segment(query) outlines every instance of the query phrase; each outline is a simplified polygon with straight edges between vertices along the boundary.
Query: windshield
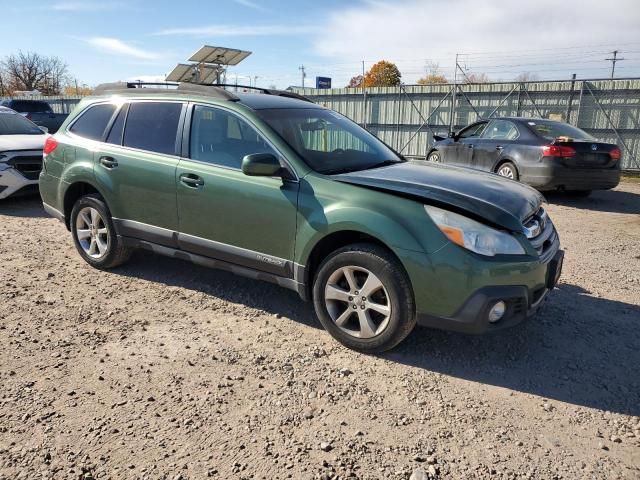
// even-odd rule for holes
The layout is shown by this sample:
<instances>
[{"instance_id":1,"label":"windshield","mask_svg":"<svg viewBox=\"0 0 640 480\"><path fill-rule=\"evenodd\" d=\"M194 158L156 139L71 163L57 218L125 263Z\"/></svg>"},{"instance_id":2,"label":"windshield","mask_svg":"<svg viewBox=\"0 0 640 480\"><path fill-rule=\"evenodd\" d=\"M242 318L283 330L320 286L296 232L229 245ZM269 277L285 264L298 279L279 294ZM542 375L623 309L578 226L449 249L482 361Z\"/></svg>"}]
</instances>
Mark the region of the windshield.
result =
<instances>
[{"instance_id":1,"label":"windshield","mask_svg":"<svg viewBox=\"0 0 640 480\"><path fill-rule=\"evenodd\" d=\"M527 121L528 126L536 133L540 136L551 141L552 141L560 137L566 137L573 140L580 140L591 141L596 140L591 135L578 128L565 123L550 121L535 120L535 121Z\"/></svg>"},{"instance_id":2,"label":"windshield","mask_svg":"<svg viewBox=\"0 0 640 480\"><path fill-rule=\"evenodd\" d=\"M43 134L43 131L30 121L25 118L21 115L11 111L4 111L0 110L0 135L16 135Z\"/></svg>"},{"instance_id":3,"label":"windshield","mask_svg":"<svg viewBox=\"0 0 640 480\"><path fill-rule=\"evenodd\" d=\"M311 109L272 109L258 110L258 114L298 153L314 171L325 174L335 174L368 169L403 161L398 155L371 134L343 116L331 110L315 108Z\"/></svg>"}]
</instances>

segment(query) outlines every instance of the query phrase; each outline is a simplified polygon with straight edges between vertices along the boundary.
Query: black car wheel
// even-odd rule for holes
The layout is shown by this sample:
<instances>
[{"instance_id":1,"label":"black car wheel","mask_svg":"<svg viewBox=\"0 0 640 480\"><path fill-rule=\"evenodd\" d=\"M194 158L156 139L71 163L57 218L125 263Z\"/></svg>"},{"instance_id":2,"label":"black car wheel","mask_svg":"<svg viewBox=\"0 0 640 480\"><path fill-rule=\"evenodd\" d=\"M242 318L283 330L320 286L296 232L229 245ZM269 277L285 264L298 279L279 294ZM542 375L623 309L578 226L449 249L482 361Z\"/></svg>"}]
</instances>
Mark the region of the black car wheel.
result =
<instances>
[{"instance_id":1,"label":"black car wheel","mask_svg":"<svg viewBox=\"0 0 640 480\"><path fill-rule=\"evenodd\" d=\"M366 353L377 353L391 349L403 340L414 328L416 321L413 293L406 273L395 257L385 249L372 244L353 244L338 250L331 254L320 266L314 280L313 291L313 300L316 313L324 328L338 341L349 348Z\"/></svg>"},{"instance_id":2,"label":"black car wheel","mask_svg":"<svg viewBox=\"0 0 640 480\"><path fill-rule=\"evenodd\" d=\"M441 161L440 153L437 151L432 151L428 156L428 161L436 163L442 162Z\"/></svg>"},{"instance_id":3,"label":"black car wheel","mask_svg":"<svg viewBox=\"0 0 640 480\"><path fill-rule=\"evenodd\" d=\"M518 180L519 178L517 169L513 163L509 162L504 162L497 167L496 173L501 176L514 180Z\"/></svg>"}]
</instances>

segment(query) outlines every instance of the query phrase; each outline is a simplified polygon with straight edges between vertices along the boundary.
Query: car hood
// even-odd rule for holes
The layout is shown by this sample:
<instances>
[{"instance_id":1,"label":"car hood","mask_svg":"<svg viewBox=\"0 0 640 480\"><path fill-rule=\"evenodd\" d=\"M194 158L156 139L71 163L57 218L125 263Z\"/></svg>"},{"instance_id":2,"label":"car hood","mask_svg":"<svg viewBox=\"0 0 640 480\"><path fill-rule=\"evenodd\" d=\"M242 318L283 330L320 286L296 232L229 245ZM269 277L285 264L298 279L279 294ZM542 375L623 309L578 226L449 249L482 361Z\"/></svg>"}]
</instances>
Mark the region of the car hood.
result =
<instances>
[{"instance_id":1,"label":"car hood","mask_svg":"<svg viewBox=\"0 0 640 480\"><path fill-rule=\"evenodd\" d=\"M337 181L374 189L416 199L425 203L460 211L507 229L514 231L521 231L523 222L536 212L544 201L544 197L538 192L527 185L491 174L470 169L444 166L430 163L422 164L405 162L385 167L342 174L333 176Z\"/></svg>"},{"instance_id":2,"label":"car hood","mask_svg":"<svg viewBox=\"0 0 640 480\"><path fill-rule=\"evenodd\" d=\"M45 141L48 135L44 134L22 135L0 135L0 152L6 151L23 150L42 150Z\"/></svg>"}]
</instances>

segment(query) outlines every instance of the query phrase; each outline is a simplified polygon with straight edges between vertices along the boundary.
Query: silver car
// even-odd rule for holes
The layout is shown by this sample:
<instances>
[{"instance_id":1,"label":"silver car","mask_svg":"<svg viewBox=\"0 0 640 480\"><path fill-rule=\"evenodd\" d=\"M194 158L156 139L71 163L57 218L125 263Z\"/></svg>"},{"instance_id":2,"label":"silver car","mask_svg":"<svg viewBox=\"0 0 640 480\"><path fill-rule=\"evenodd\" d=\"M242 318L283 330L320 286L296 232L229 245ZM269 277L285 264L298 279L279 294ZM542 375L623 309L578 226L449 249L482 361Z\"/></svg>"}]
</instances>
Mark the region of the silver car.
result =
<instances>
[{"instance_id":1,"label":"silver car","mask_svg":"<svg viewBox=\"0 0 640 480\"><path fill-rule=\"evenodd\" d=\"M38 179L42 166L43 145L48 135L45 129L38 126L18 113L6 107L0 107L0 200L19 192L25 192L32 189L37 190Z\"/></svg>"}]
</instances>

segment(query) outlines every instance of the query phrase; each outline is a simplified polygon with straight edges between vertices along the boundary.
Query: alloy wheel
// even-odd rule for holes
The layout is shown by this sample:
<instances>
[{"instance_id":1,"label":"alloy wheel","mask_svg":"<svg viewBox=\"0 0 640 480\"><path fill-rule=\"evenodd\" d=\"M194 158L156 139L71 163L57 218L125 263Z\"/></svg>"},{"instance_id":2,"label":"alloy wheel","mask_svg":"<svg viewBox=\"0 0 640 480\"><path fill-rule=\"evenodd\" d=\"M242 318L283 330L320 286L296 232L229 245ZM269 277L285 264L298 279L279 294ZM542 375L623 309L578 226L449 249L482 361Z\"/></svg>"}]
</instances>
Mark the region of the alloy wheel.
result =
<instances>
[{"instance_id":1,"label":"alloy wheel","mask_svg":"<svg viewBox=\"0 0 640 480\"><path fill-rule=\"evenodd\" d=\"M107 254L110 242L109 231L105 223L98 210L92 207L84 207L78 213L75 226L77 239L84 252L89 256L95 259L101 258Z\"/></svg>"},{"instance_id":2,"label":"alloy wheel","mask_svg":"<svg viewBox=\"0 0 640 480\"><path fill-rule=\"evenodd\" d=\"M342 331L356 338L372 338L382 333L388 325L391 314L391 304L387 290L381 280L374 274L365 268L353 266L345 266L338 269L331 274L325 287L325 306L332 320Z\"/></svg>"},{"instance_id":3,"label":"alloy wheel","mask_svg":"<svg viewBox=\"0 0 640 480\"><path fill-rule=\"evenodd\" d=\"M511 167L507 166L502 166L498 171L498 175L502 176L507 178L514 179L514 173Z\"/></svg>"}]
</instances>

